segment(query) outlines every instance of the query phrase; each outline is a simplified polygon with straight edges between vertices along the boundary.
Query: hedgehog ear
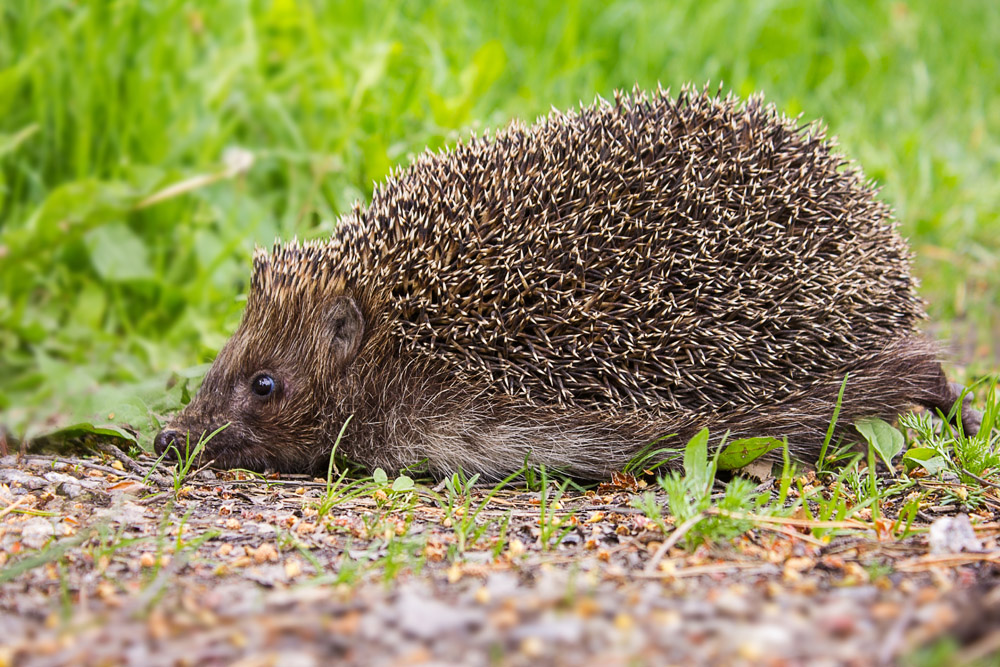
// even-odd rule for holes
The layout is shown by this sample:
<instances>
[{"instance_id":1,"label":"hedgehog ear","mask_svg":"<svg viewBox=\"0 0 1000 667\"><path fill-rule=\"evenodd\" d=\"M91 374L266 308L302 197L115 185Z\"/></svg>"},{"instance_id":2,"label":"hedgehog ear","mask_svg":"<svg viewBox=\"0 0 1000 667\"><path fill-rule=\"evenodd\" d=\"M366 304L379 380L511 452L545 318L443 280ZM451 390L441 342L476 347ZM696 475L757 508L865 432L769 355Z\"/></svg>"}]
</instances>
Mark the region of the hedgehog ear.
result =
<instances>
[{"instance_id":1,"label":"hedgehog ear","mask_svg":"<svg viewBox=\"0 0 1000 667\"><path fill-rule=\"evenodd\" d=\"M356 355L360 347L364 331L364 322L362 314L353 298L346 296L338 296L333 299L327 309L325 320L327 324L329 337L335 357L340 362L348 361Z\"/></svg>"}]
</instances>

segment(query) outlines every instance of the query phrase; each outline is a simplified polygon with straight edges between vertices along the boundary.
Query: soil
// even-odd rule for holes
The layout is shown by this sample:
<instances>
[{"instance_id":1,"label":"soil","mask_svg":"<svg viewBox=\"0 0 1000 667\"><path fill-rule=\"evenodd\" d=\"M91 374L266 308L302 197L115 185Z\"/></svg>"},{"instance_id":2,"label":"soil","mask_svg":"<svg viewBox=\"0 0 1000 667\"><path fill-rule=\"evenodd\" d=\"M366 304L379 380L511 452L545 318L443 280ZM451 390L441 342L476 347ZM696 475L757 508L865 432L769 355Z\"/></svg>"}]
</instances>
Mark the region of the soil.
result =
<instances>
[{"instance_id":1,"label":"soil","mask_svg":"<svg viewBox=\"0 0 1000 667\"><path fill-rule=\"evenodd\" d=\"M0 459L0 665L309 665L329 663L367 665L677 664L866 665L931 660L940 653L962 662L1000 651L1000 525L987 508L974 529L949 506L927 508L917 523L953 527L932 555L927 532L901 538L888 519L844 525L843 535L817 540L814 520L755 521L744 535L709 546L689 545L669 519L663 527L632 505L643 482L624 476L591 492L568 491L555 502L525 488L472 488L467 512L447 510L442 491L373 489L322 511L327 483L306 478L246 479L237 474L201 471L178 487L168 474L149 474L150 461L113 453L99 457L8 456Z\"/></svg>"}]
</instances>

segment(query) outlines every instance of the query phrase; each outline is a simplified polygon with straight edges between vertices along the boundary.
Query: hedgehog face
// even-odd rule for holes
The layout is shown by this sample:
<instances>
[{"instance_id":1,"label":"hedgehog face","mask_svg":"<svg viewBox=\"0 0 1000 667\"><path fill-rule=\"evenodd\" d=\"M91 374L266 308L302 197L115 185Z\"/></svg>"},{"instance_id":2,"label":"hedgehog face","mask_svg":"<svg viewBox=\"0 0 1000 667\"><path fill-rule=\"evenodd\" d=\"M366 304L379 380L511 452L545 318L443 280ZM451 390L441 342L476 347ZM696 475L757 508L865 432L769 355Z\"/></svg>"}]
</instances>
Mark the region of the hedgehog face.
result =
<instances>
[{"instance_id":1,"label":"hedgehog face","mask_svg":"<svg viewBox=\"0 0 1000 667\"><path fill-rule=\"evenodd\" d=\"M321 447L323 419L331 392L357 355L364 332L363 316L351 297L340 295L320 300L300 294L296 297L249 304L241 325L216 358L194 400L155 437L156 453L181 454L194 450L200 439L207 440L200 459L221 468L244 468L256 471L290 472L303 470L303 462Z\"/></svg>"}]
</instances>

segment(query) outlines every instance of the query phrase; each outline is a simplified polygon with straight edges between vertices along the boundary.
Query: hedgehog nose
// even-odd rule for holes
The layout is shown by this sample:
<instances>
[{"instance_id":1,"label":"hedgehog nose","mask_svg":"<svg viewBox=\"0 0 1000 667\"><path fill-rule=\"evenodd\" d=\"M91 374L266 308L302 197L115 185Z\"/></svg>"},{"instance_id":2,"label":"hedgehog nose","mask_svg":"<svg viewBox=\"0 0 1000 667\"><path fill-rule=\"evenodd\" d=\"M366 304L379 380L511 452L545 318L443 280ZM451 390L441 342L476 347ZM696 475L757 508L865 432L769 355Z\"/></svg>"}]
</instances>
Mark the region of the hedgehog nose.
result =
<instances>
[{"instance_id":1,"label":"hedgehog nose","mask_svg":"<svg viewBox=\"0 0 1000 667\"><path fill-rule=\"evenodd\" d=\"M175 455L176 447L182 439L181 434L177 431L166 429L157 434L154 440L154 450L157 455L161 456L168 452L167 458L171 458Z\"/></svg>"}]
</instances>

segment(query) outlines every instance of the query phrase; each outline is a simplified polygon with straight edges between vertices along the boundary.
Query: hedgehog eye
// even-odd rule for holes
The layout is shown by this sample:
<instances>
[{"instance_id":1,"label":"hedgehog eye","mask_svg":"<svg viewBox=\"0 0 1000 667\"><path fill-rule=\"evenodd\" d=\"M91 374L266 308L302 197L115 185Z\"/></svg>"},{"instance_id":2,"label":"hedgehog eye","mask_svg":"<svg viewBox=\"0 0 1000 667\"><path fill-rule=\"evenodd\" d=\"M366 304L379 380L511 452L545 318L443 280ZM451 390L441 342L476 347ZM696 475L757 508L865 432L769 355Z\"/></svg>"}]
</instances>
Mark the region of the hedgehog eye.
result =
<instances>
[{"instance_id":1,"label":"hedgehog eye","mask_svg":"<svg viewBox=\"0 0 1000 667\"><path fill-rule=\"evenodd\" d=\"M277 383L269 374L260 374L255 376L251 382L251 389L253 393L260 397L267 397L274 393Z\"/></svg>"}]
</instances>

